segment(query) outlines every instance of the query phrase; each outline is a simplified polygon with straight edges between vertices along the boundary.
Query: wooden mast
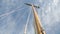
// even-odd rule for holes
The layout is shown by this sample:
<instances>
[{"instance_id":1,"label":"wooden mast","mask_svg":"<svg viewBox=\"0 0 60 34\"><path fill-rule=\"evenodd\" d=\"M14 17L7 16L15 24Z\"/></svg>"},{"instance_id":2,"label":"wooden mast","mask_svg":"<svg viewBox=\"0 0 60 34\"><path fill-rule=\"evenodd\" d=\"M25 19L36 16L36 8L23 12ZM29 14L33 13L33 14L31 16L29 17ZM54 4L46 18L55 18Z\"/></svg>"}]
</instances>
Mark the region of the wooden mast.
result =
<instances>
[{"instance_id":1,"label":"wooden mast","mask_svg":"<svg viewBox=\"0 0 60 34\"><path fill-rule=\"evenodd\" d=\"M35 30L36 34L46 34L46 33L42 27L41 21L40 21L39 17L35 8L39 8L39 6L36 6L32 4L25 3L26 5L31 6L32 6L33 13L34 17L35 23L34 22ZM25 32L25 34L26 34L26 33Z\"/></svg>"},{"instance_id":2,"label":"wooden mast","mask_svg":"<svg viewBox=\"0 0 60 34\"><path fill-rule=\"evenodd\" d=\"M38 15L36 10L33 4L32 6L34 17L36 29L37 34L46 34L42 27L42 25Z\"/></svg>"}]
</instances>

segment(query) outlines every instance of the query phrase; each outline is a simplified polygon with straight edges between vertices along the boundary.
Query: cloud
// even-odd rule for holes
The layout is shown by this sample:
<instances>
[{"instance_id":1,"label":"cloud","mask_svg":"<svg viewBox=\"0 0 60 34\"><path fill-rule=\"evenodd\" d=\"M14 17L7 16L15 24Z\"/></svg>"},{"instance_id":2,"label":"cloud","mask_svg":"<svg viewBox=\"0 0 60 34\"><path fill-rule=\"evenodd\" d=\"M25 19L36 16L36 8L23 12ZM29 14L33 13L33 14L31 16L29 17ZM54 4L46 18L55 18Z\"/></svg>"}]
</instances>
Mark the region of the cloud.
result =
<instances>
[{"instance_id":1,"label":"cloud","mask_svg":"<svg viewBox=\"0 0 60 34\"><path fill-rule=\"evenodd\" d=\"M60 5L58 5L60 3L59 0L51 0L51 2L48 2L49 0L48 1L44 1L44 3L46 5L42 6L43 9L42 9L42 11L40 11L40 14L42 12L42 15L40 15L41 17L40 17L42 21L42 23L47 33L48 34L50 33L50 34L57 34L57 33L60 33L58 32L59 30L56 32L56 30L54 30L56 28L57 29L59 28L58 24L59 24L60 21L60 15L59 14L60 14L60 10L59 10L60 9ZM48 2L47 4L45 2ZM39 11L38 12L39 12ZM57 26L58 26L58 27ZM56 27L57 27L57 28Z\"/></svg>"},{"instance_id":2,"label":"cloud","mask_svg":"<svg viewBox=\"0 0 60 34\"><path fill-rule=\"evenodd\" d=\"M57 7L57 5L59 1L60 0L53 0L53 5L54 3Z\"/></svg>"},{"instance_id":3,"label":"cloud","mask_svg":"<svg viewBox=\"0 0 60 34\"><path fill-rule=\"evenodd\" d=\"M15 25L15 22L11 16L10 16L8 17L4 20L2 21L5 21L1 23L3 23L1 27L0 28L0 34L10 34L14 31L16 23ZM0 20L0 22L1 22L1 21ZM5 23L4 24L4 22L5 22Z\"/></svg>"}]
</instances>

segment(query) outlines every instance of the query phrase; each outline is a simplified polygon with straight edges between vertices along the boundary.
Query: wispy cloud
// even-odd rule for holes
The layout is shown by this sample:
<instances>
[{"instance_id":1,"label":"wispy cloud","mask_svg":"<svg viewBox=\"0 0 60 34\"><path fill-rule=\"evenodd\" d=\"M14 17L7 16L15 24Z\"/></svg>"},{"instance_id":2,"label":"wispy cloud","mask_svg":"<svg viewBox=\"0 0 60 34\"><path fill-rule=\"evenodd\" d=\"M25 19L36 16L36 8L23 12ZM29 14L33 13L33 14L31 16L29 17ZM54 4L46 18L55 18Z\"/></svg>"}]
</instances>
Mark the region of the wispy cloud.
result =
<instances>
[{"instance_id":1,"label":"wispy cloud","mask_svg":"<svg viewBox=\"0 0 60 34\"><path fill-rule=\"evenodd\" d=\"M54 28L58 29L60 27L56 28L58 26L56 26L60 21L60 14L59 16L60 10L59 11L60 7L59 9L60 6L58 4L60 3L59 0L51 0L51 2L49 2L48 3L49 0L45 1L44 2L45 6L42 6L43 10L42 8L42 15L39 16L42 16L42 23L45 28L45 29L47 33L47 34L51 33L49 34L56 34L56 31L52 29L56 29ZM48 2L46 5L46 3L45 2ZM57 31L57 33L58 33L58 32Z\"/></svg>"}]
</instances>

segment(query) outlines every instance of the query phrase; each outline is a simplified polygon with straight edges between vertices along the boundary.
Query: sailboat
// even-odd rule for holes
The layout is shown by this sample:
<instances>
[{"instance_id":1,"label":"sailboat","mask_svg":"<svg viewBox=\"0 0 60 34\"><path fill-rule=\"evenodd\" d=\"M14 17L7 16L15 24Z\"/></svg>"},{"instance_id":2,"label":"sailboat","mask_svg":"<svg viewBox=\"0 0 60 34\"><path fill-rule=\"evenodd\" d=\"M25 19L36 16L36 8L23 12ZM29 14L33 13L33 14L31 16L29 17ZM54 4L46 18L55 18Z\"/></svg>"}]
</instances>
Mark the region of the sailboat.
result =
<instances>
[{"instance_id":1,"label":"sailboat","mask_svg":"<svg viewBox=\"0 0 60 34\"><path fill-rule=\"evenodd\" d=\"M35 8L41 8L38 6L36 6L32 4L25 3L26 5L31 6L32 6L33 13L34 17L34 21L36 22L34 22L35 34L46 34L45 30L43 28L40 20L36 10ZM26 33L25 32L25 34L26 34Z\"/></svg>"}]
</instances>

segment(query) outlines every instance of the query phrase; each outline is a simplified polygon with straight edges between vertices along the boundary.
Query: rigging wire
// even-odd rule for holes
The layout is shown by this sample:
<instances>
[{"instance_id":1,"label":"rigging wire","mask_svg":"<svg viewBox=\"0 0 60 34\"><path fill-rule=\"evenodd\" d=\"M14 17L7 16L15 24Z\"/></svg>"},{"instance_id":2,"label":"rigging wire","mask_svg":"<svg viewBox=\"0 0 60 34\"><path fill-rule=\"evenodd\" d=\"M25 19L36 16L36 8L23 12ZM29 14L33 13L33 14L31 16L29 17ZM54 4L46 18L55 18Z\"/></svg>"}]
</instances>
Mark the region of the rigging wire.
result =
<instances>
[{"instance_id":1,"label":"rigging wire","mask_svg":"<svg viewBox=\"0 0 60 34\"><path fill-rule=\"evenodd\" d=\"M11 12L3 14L4 15L0 15L0 17L7 16L10 14L14 13L15 11L16 13L16 10L12 10ZM21 10L26 8L21 8L23 9L18 9Z\"/></svg>"},{"instance_id":2,"label":"rigging wire","mask_svg":"<svg viewBox=\"0 0 60 34\"><path fill-rule=\"evenodd\" d=\"M30 10L30 12L27 19L26 24L24 30L24 34L26 34L28 25L30 16L31 12Z\"/></svg>"},{"instance_id":3,"label":"rigging wire","mask_svg":"<svg viewBox=\"0 0 60 34\"><path fill-rule=\"evenodd\" d=\"M11 13L15 13L13 12L17 10L17 9L22 10L19 8L22 8L23 10L22 6L23 8L23 5L19 6L15 9L13 10L10 11L12 12L9 12L9 14ZM7 13L0 15L0 18L4 16L7 16L8 14L8 13ZM8 10L6 10L8 11L10 10Z\"/></svg>"}]
</instances>

